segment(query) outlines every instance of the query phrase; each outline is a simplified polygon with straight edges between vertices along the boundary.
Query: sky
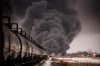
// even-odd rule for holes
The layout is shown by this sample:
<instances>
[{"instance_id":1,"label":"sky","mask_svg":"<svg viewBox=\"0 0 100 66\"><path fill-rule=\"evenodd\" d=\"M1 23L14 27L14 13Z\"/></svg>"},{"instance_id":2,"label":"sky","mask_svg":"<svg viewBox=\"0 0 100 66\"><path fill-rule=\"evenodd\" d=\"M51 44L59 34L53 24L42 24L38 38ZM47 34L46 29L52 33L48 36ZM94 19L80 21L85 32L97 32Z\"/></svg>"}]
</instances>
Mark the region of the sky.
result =
<instances>
[{"instance_id":1,"label":"sky","mask_svg":"<svg viewBox=\"0 0 100 66\"><path fill-rule=\"evenodd\" d=\"M89 7L88 3L89 4L92 2L88 0L89 1L87 4L87 1L83 1L81 0L79 1L78 1L75 7L76 10L78 14L78 17L81 23L82 29L80 33L78 35L73 41L70 45L70 49L66 52L70 53L80 51L88 51L90 48L93 52L97 52L100 53L100 47L99 49L100 45L100 14L99 16L100 13L99 12L92 12L93 10L97 10L97 11L100 9L96 7L99 7L95 4L91 4ZM94 6L96 8L98 9L94 9L92 6ZM90 8L92 7L92 9Z\"/></svg>"}]
</instances>

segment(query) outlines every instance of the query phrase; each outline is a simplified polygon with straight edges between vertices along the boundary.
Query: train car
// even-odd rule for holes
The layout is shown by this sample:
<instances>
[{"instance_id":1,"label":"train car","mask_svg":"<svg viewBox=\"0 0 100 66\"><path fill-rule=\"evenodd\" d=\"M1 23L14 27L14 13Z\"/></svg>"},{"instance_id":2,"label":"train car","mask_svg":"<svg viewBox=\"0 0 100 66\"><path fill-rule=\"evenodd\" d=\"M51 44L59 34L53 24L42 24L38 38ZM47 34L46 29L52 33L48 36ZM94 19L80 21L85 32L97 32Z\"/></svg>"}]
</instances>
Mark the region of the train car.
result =
<instances>
[{"instance_id":1,"label":"train car","mask_svg":"<svg viewBox=\"0 0 100 66\"><path fill-rule=\"evenodd\" d=\"M28 34L27 36L27 33L20 28L18 28L18 24L16 23L10 23L10 19L9 17L5 17L8 18L9 23L8 21L8 23L3 23L2 25L4 37L4 46L3 50L4 62L4 66L11 65L9 66L14 66L18 65L20 66L21 64L32 63L30 62L34 63L38 62L47 58L47 53L45 49L41 46L39 44L38 45L36 41L32 39ZM12 26L15 25L15 27Z\"/></svg>"}]
</instances>

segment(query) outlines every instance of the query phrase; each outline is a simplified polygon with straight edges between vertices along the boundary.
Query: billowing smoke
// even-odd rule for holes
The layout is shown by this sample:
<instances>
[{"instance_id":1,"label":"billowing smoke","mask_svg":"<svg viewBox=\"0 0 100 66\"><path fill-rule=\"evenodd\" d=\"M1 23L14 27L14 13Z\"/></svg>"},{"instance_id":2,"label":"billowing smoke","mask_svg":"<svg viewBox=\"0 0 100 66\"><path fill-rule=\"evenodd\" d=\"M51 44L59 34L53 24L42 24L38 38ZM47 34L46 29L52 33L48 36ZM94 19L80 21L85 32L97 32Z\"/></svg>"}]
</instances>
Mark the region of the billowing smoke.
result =
<instances>
[{"instance_id":1,"label":"billowing smoke","mask_svg":"<svg viewBox=\"0 0 100 66\"><path fill-rule=\"evenodd\" d=\"M50 10L46 12L45 11L43 18L41 20L39 19L34 20L35 25L32 27L32 31L30 32L32 32L31 36L35 38L35 39L38 43L39 44L45 48L51 53L53 52L57 54L58 53L62 53L63 55L65 54L67 49L69 49L69 45L71 41L72 42L73 39L80 30L80 24L75 16L76 15L69 15L69 16L62 14L64 13L59 12L56 10Z\"/></svg>"},{"instance_id":2,"label":"billowing smoke","mask_svg":"<svg viewBox=\"0 0 100 66\"><path fill-rule=\"evenodd\" d=\"M48 6L47 1L41 1L39 2L33 2L31 6L28 7L26 12L25 19L23 24L24 30L26 30L37 42L39 44L45 48L45 49L49 51L49 53L57 53L55 54L62 53L60 54L64 55L66 54L66 50L70 48L69 45L72 41L73 39L80 30L81 27L76 15L76 14L74 10L70 10L69 7L67 10L67 6L65 10L68 12L68 10L70 14L67 15L67 13L65 14L66 13L60 10L61 9L56 8L57 6L56 4L55 9L53 8L47 9ZM75 13L72 13L73 12Z\"/></svg>"},{"instance_id":3,"label":"billowing smoke","mask_svg":"<svg viewBox=\"0 0 100 66\"><path fill-rule=\"evenodd\" d=\"M71 9L69 5L69 0L41 0L43 1L37 0L15 0L11 2L14 4L12 4L14 8L13 9L15 14L17 14L17 16L22 17L23 23L22 25L23 29L35 39L37 43L44 47L48 52L49 50L49 53L57 53L55 54L62 53L60 54L64 55L66 54L66 50L70 48L69 45L77 34L80 32L81 28L80 22L79 22L77 18L77 13L73 10L72 6ZM20 5L19 7L17 6ZM72 5L72 3L70 4Z\"/></svg>"},{"instance_id":4,"label":"billowing smoke","mask_svg":"<svg viewBox=\"0 0 100 66\"><path fill-rule=\"evenodd\" d=\"M32 30L32 26L34 26L34 19L38 19L42 18L45 11L47 2L46 1L43 1L39 2L33 2L31 6L28 7L26 12L25 19L23 24L24 30L25 30L29 33L28 34L32 33L30 31Z\"/></svg>"}]
</instances>

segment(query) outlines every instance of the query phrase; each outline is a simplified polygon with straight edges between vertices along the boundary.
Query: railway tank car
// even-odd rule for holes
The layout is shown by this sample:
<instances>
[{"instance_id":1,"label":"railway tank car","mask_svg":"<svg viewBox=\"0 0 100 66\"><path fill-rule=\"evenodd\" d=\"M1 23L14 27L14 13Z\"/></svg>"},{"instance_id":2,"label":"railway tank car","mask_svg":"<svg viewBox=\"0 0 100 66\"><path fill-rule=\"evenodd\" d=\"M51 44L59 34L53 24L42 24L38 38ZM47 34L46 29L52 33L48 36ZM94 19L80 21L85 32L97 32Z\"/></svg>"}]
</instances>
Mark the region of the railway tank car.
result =
<instances>
[{"instance_id":1,"label":"railway tank car","mask_svg":"<svg viewBox=\"0 0 100 66\"><path fill-rule=\"evenodd\" d=\"M47 58L47 53L45 49L38 44L28 35L27 34L27 33L20 28L18 28L18 24L16 23L10 23L10 18L8 17L3 17L8 19L8 23L4 23L2 24L4 37L4 46L3 50L4 62L4 66L9 66L7 65L14 66L18 65L20 66L22 64L30 63L32 62L33 64L38 62Z\"/></svg>"}]
</instances>

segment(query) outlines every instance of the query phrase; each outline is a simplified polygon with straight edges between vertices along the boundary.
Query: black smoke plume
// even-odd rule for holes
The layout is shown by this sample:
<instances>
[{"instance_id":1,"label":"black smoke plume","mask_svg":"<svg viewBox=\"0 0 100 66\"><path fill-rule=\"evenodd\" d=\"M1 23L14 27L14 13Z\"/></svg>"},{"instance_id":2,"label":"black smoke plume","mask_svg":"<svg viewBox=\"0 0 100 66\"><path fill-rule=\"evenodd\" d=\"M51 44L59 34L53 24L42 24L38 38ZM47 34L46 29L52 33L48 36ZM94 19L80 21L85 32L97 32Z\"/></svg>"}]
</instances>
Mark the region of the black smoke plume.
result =
<instances>
[{"instance_id":1,"label":"black smoke plume","mask_svg":"<svg viewBox=\"0 0 100 66\"><path fill-rule=\"evenodd\" d=\"M70 8L65 6L64 2L65 4L65 1L61 1L61 0L57 1L60 3L57 3L58 2L54 0L53 2L53 0L49 2L49 0L47 1L33 2L33 4L27 8L25 18L25 20L23 24L24 28L28 33L29 31L29 35L31 32L31 35L37 42L39 44L45 48L50 52L48 53L57 53L55 54L62 53L60 54L64 55L66 54L66 50L70 48L69 45L80 30L81 27L79 22L77 18L77 16L74 10L70 9L68 9ZM61 6L61 8L57 7L58 5ZM61 4L60 2L60 1L62 2ZM63 2L64 5L62 5ZM51 3L52 5L52 6L50 5ZM67 8L62 8L65 7Z\"/></svg>"},{"instance_id":2,"label":"black smoke plume","mask_svg":"<svg viewBox=\"0 0 100 66\"><path fill-rule=\"evenodd\" d=\"M57 53L55 54L62 53L60 54L64 55L66 54L66 50L70 48L69 45L77 34L80 32L81 28L81 27L80 23L77 18L77 14L73 8L72 7L70 8L69 4L69 0L11 0L11 4L13 9L13 15L17 17L13 18L16 19L20 18L21 22L19 22L19 25L22 21L23 25L22 23L22 28L36 40L38 44L39 44L44 47L48 52L49 50L49 53Z\"/></svg>"},{"instance_id":3,"label":"black smoke plume","mask_svg":"<svg viewBox=\"0 0 100 66\"><path fill-rule=\"evenodd\" d=\"M80 30L80 24L77 19L76 17L75 19L75 15L73 15L67 16L62 13L59 12L55 10L49 10L51 11L46 11L48 12L44 13L44 15L43 19L39 20L37 19L33 22L35 22L35 24L32 28L32 34L31 34L35 39L38 43L39 44L46 48L51 54L53 52L57 54L59 53L62 53L63 55L67 52L65 51L70 48L69 45L72 41L73 39Z\"/></svg>"}]
</instances>

